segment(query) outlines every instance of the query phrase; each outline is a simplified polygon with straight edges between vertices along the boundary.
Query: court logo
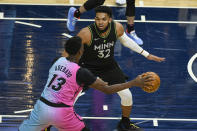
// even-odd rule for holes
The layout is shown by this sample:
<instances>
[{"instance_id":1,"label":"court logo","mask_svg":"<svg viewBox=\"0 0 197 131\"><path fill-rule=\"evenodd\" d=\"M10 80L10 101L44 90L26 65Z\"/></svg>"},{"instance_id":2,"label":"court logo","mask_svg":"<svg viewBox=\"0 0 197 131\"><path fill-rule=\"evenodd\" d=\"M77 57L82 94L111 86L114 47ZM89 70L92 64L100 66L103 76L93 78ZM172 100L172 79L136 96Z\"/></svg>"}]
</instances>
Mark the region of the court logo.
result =
<instances>
[{"instance_id":1,"label":"court logo","mask_svg":"<svg viewBox=\"0 0 197 131\"><path fill-rule=\"evenodd\" d=\"M193 63L196 58L197 58L197 53L191 57L189 61L187 66L188 72L192 79L196 82L197 82L197 78L194 74L192 68Z\"/></svg>"}]
</instances>

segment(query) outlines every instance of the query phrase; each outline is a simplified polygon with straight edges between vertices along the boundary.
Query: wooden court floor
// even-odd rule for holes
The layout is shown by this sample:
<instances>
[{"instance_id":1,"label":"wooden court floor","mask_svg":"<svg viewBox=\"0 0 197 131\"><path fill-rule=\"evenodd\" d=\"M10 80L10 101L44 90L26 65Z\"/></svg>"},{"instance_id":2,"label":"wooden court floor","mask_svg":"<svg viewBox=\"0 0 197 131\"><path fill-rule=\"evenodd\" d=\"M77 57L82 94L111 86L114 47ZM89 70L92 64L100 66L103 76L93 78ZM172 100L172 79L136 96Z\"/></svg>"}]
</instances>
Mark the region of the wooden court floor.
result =
<instances>
[{"instance_id":1,"label":"wooden court floor","mask_svg":"<svg viewBox=\"0 0 197 131\"><path fill-rule=\"evenodd\" d=\"M142 6L142 7L145 6L151 6L159 7L157 6L168 7L188 7L197 8L197 0L136 0L136 3L135 3L137 7ZM6 4L4 3L12 4L10 3L23 4L53 4L68 5L79 4L79 5L83 4L86 0L0 0L0 4ZM107 5L116 5L115 2L115 0L106 0L104 4Z\"/></svg>"}]
</instances>

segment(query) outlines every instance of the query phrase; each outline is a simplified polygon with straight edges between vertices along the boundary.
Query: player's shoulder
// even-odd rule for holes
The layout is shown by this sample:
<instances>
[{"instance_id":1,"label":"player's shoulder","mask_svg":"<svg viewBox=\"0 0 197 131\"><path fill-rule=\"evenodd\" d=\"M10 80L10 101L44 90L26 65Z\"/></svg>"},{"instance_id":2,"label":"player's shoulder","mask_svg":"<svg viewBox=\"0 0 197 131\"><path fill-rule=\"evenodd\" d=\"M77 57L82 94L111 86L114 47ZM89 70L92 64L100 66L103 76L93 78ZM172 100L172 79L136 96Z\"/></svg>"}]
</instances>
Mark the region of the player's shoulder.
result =
<instances>
[{"instance_id":1,"label":"player's shoulder","mask_svg":"<svg viewBox=\"0 0 197 131\"><path fill-rule=\"evenodd\" d=\"M116 27L116 29L123 28L123 26L120 22L114 21L114 23Z\"/></svg>"},{"instance_id":2,"label":"player's shoulder","mask_svg":"<svg viewBox=\"0 0 197 131\"><path fill-rule=\"evenodd\" d=\"M68 62L66 58L67 57L59 56L61 57L56 57L53 62L56 64L65 63L67 63Z\"/></svg>"},{"instance_id":3,"label":"player's shoulder","mask_svg":"<svg viewBox=\"0 0 197 131\"><path fill-rule=\"evenodd\" d=\"M82 39L82 43L85 44L90 43L91 39L91 33L88 27L84 27L86 28L81 29L79 33L76 35L78 36Z\"/></svg>"},{"instance_id":4,"label":"player's shoulder","mask_svg":"<svg viewBox=\"0 0 197 131\"><path fill-rule=\"evenodd\" d=\"M88 27L83 27L85 28L82 28L78 34L77 35L77 36L82 37L86 36L91 33Z\"/></svg>"},{"instance_id":5,"label":"player's shoulder","mask_svg":"<svg viewBox=\"0 0 197 131\"><path fill-rule=\"evenodd\" d=\"M115 25L117 33L118 36L122 36L122 35L124 32L124 28L122 24L118 22L115 22Z\"/></svg>"},{"instance_id":6,"label":"player's shoulder","mask_svg":"<svg viewBox=\"0 0 197 131\"><path fill-rule=\"evenodd\" d=\"M89 32L89 27L88 26L83 28L82 28L79 33L81 32L85 33Z\"/></svg>"}]
</instances>

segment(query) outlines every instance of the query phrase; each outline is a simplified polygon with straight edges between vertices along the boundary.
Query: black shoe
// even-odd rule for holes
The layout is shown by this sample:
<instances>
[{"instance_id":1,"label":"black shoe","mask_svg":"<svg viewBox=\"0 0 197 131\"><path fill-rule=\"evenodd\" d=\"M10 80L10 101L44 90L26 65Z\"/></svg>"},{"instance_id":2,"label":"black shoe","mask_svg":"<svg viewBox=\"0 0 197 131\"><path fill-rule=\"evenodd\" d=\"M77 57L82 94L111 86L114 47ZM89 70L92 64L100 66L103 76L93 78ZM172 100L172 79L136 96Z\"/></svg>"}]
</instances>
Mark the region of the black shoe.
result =
<instances>
[{"instance_id":1,"label":"black shoe","mask_svg":"<svg viewBox=\"0 0 197 131\"><path fill-rule=\"evenodd\" d=\"M50 130L52 126L51 124L50 126L44 129L44 131L50 131Z\"/></svg>"},{"instance_id":2,"label":"black shoe","mask_svg":"<svg viewBox=\"0 0 197 131\"><path fill-rule=\"evenodd\" d=\"M118 124L117 128L118 130L119 131L145 131L143 129L133 123L129 121L129 125L128 123L125 123L121 120ZM127 125L126 126L126 124L127 124Z\"/></svg>"}]
</instances>

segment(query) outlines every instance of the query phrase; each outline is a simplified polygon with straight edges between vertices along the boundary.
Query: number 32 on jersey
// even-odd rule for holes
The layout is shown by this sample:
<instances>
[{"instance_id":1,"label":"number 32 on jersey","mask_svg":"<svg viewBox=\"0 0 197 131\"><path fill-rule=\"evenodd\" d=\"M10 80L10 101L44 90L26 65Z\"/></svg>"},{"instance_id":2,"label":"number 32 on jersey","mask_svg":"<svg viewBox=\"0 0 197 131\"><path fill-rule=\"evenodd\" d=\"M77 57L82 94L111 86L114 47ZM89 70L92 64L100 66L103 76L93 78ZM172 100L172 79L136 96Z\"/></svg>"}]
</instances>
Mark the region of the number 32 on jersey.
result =
<instances>
[{"instance_id":1,"label":"number 32 on jersey","mask_svg":"<svg viewBox=\"0 0 197 131\"><path fill-rule=\"evenodd\" d=\"M105 49L107 50L99 50L98 53L98 57L101 58L108 58L110 55L110 49Z\"/></svg>"}]
</instances>

